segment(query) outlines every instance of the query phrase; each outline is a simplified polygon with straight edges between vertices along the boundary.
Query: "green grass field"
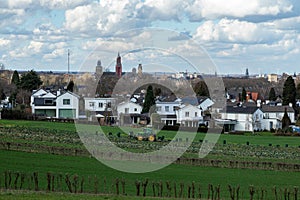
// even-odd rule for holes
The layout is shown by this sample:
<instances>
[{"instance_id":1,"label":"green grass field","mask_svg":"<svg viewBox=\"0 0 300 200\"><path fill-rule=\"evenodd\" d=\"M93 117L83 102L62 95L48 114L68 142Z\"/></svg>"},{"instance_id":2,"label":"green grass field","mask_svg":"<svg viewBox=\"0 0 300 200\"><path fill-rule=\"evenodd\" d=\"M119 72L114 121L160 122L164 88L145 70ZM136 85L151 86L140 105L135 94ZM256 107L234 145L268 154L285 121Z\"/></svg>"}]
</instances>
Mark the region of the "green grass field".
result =
<instances>
[{"instance_id":1,"label":"green grass field","mask_svg":"<svg viewBox=\"0 0 300 200\"><path fill-rule=\"evenodd\" d=\"M70 156L54 155L47 153L33 153L14 151L0 150L0 188L4 186L4 180L3 173L7 170L14 172L23 172L29 174L35 172L39 172L40 182L40 186L42 190L46 190L46 172L65 175L67 173L72 176L76 174L88 180L96 175L99 180L99 193L104 192L104 178L107 182L107 191L115 192L111 185L117 177L126 179L126 191L129 196L135 196L135 180L143 181L149 178L149 182L170 181L177 184L177 188L182 181L186 187L193 181L200 187L204 196L207 197L207 190L208 184L212 184L216 186L220 184L221 188L221 197L229 199L228 185L236 186L240 184L242 196L247 199L249 196L249 185L254 185L257 190L264 188L268 190L271 199L272 188L276 186L279 188L289 188L291 189L295 186L300 186L300 175L296 172L263 170L204 167L185 165L179 165L173 164L165 168L155 172L142 174L132 174L120 172L110 168L104 165L95 159L87 156ZM270 160L278 162L300 163L299 151L300 137L284 137L274 136L269 133L262 133L259 135L221 135L218 142L217 152L220 150L224 152L215 154L209 156L220 159L236 159L241 160L245 159L243 154L236 156L238 152L248 149L247 152L267 153L267 157L262 160L258 157L248 157L247 160L259 160L259 161ZM72 148L84 148L79 139L76 133L76 128L74 124L70 123L30 121L20 121L0 120L0 127L11 127L8 132L1 134L0 128L0 142L14 142L38 144L49 146L58 146ZM14 197L22 199L56 199L63 195L67 196L63 199L73 198L73 195L64 194L32 193L26 194L22 197L23 193L0 192L0 199L15 199ZM176 133L171 131L161 131L158 135L164 135L167 139L173 138ZM103 127L106 133L110 132L114 135L121 130L116 127ZM91 183L87 183L85 186L85 192L92 192L94 187ZM205 134L202 133L198 133L194 141L204 140ZM109 196L94 197L100 199L120 199L112 195ZM138 144L140 148L150 143L142 142ZM147 193L152 194L151 186L148 186ZM123 132L128 132L133 129L126 127ZM281 150L283 154L277 157L277 152L281 153ZM287 143L290 148L283 148ZM64 185L64 192L68 188ZM275 148L276 145L280 145L280 148ZM15 131L23 132L22 135ZM225 139L227 145L223 145ZM189 153L191 157L196 155ZM35 134L32 138L30 134ZM248 141L250 145L245 145ZM268 146L272 143L272 147ZM76 198L81 199L77 195ZM38 131L34 133L32 131Z\"/></svg>"},{"instance_id":2,"label":"green grass field","mask_svg":"<svg viewBox=\"0 0 300 200\"><path fill-rule=\"evenodd\" d=\"M278 186L279 188L299 186L299 181L300 177L299 173L279 171L272 171L241 169L215 168L211 167L202 167L183 165L176 165L174 164L155 172L140 174L133 174L120 172L110 168L102 164L93 158L84 157L66 156L20 152L12 151L2 151L0 153L0 160L2 161L0 167L0 172L7 170L30 173L35 172L39 172L40 176L40 187L46 189L46 173L51 172L55 174L61 173L63 174L68 173L71 175L77 174L86 177L86 181L88 176L93 177L96 175L99 179L99 191L102 191L104 177L106 177L108 183L117 178L125 178L126 182L126 192L130 195L135 195L135 189L134 182L137 180L142 180L149 179L150 182L159 180L175 182L178 184L182 181L186 185L194 181L201 186L205 195L207 194L207 188L208 184L221 185L221 193L223 197L228 197L229 194L227 190L228 184L236 186L236 185L240 185L241 189L244 193L244 197L248 197L248 189L249 185L253 185L257 188L265 188L271 191L273 186ZM92 189L90 188L86 187L87 192ZM150 187L147 192L151 193Z\"/></svg>"},{"instance_id":3,"label":"green grass field","mask_svg":"<svg viewBox=\"0 0 300 200\"><path fill-rule=\"evenodd\" d=\"M223 134L219 137L218 143L222 144L225 139L226 143L237 144L245 144L248 142L253 145L260 145L267 146L272 143L273 147L277 145L284 146L287 144L290 146L300 147L300 137L282 136L274 136L270 133L264 132L262 133L258 133L254 135L249 134L245 135L231 135ZM51 122L43 121L27 121L5 120L0 120L0 126L18 126L36 128L42 128L46 130L50 130L63 131L76 132L76 126L72 123ZM163 136L168 139L172 139L177 132L171 131L160 131L158 135ZM121 129L115 127L103 127L104 132L111 132L115 134ZM198 141L204 139L205 135L204 133L198 133L193 141ZM135 130L128 127L124 127L121 131L125 131L127 134L131 130L137 133L139 129ZM186 134L190 134L187 131Z\"/></svg>"},{"instance_id":4,"label":"green grass field","mask_svg":"<svg viewBox=\"0 0 300 200\"><path fill-rule=\"evenodd\" d=\"M19 199L26 200L35 200L39 199L46 200L87 200L85 199L92 200L139 200L140 198L141 197L136 197L130 196L131 197L121 196L107 195L79 194L72 194L68 193L52 192L51 193L47 192L38 192L10 191L5 191L1 192L0 190L0 200L15 200ZM143 200L152 200L155 198L143 198ZM163 200L168 198L156 198L154 199Z\"/></svg>"}]
</instances>

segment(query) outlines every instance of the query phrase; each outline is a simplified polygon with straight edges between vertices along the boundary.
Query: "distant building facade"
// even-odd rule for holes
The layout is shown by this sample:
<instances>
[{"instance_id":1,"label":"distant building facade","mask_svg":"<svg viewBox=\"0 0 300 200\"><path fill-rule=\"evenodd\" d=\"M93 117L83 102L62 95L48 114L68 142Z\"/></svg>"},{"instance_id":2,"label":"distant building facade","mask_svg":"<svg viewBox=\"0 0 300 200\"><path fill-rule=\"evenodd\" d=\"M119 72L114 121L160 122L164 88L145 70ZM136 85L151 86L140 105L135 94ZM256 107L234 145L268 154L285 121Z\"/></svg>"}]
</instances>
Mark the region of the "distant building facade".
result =
<instances>
[{"instance_id":1,"label":"distant building facade","mask_svg":"<svg viewBox=\"0 0 300 200\"><path fill-rule=\"evenodd\" d=\"M276 74L270 74L266 77L268 77L268 81L271 82L273 82L277 83L278 81L278 75Z\"/></svg>"}]
</instances>

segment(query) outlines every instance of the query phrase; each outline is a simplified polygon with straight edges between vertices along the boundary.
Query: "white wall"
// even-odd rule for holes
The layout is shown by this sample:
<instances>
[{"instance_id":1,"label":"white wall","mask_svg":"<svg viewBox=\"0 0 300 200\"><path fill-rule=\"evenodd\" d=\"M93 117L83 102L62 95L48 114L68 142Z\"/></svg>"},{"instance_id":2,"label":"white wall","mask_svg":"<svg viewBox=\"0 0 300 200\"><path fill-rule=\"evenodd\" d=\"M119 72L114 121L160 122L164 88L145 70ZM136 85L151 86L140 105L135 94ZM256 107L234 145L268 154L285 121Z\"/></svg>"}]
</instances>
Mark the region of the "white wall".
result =
<instances>
[{"instance_id":1,"label":"white wall","mask_svg":"<svg viewBox=\"0 0 300 200\"><path fill-rule=\"evenodd\" d=\"M85 104L85 110L101 112L99 111L112 111L112 109L111 108L115 103L115 99L113 98L84 98ZM110 107L108 107L109 103L112 106ZM93 107L92 105L93 103ZM102 104L102 108L101 106Z\"/></svg>"},{"instance_id":2,"label":"white wall","mask_svg":"<svg viewBox=\"0 0 300 200\"><path fill-rule=\"evenodd\" d=\"M142 107L140 105L130 102L126 102L119 104L117 107L118 116L120 113L127 114L141 114L142 110ZM128 109L128 113L124 112L127 110L125 109Z\"/></svg>"},{"instance_id":3,"label":"white wall","mask_svg":"<svg viewBox=\"0 0 300 200\"><path fill-rule=\"evenodd\" d=\"M267 119L277 119L282 120L283 116L284 116L284 112L266 112L265 114L264 112L264 117ZM294 112L288 112L288 115L291 121L291 123L295 123L295 116Z\"/></svg>"},{"instance_id":4,"label":"white wall","mask_svg":"<svg viewBox=\"0 0 300 200\"><path fill-rule=\"evenodd\" d=\"M235 113L222 113L222 119L226 119L237 120L237 124L235 126L235 130L238 131L251 131L259 129L262 129L263 112L259 109L257 109L253 114ZM253 126L254 124L254 128Z\"/></svg>"},{"instance_id":5,"label":"white wall","mask_svg":"<svg viewBox=\"0 0 300 200\"><path fill-rule=\"evenodd\" d=\"M282 124L279 120L275 119L263 119L262 122L262 128L263 130L267 130L270 131L271 129L271 128L275 129L282 128ZM274 123L273 124L273 126L274 127L270 127L270 122Z\"/></svg>"},{"instance_id":6,"label":"white wall","mask_svg":"<svg viewBox=\"0 0 300 200\"><path fill-rule=\"evenodd\" d=\"M156 103L157 113L160 115L174 115L176 114L174 108L175 107L179 107L180 105L180 103L178 102L158 102ZM170 109L168 110L167 111L167 106Z\"/></svg>"},{"instance_id":7,"label":"white wall","mask_svg":"<svg viewBox=\"0 0 300 200\"><path fill-rule=\"evenodd\" d=\"M202 113L202 111L196 106L188 105L178 110L176 114L177 114L177 119L178 123L181 123L183 121L198 121L203 120ZM186 116L187 111L189 114L189 116Z\"/></svg>"},{"instance_id":8,"label":"white wall","mask_svg":"<svg viewBox=\"0 0 300 200\"><path fill-rule=\"evenodd\" d=\"M56 102L56 110L57 108L56 114L58 119L59 115L59 109L72 109L76 110L75 113L75 118L77 119L79 115L79 97L76 95L72 93L68 92L64 93L64 94L57 97ZM70 105L64 105L63 102L64 99L70 99Z\"/></svg>"}]
</instances>

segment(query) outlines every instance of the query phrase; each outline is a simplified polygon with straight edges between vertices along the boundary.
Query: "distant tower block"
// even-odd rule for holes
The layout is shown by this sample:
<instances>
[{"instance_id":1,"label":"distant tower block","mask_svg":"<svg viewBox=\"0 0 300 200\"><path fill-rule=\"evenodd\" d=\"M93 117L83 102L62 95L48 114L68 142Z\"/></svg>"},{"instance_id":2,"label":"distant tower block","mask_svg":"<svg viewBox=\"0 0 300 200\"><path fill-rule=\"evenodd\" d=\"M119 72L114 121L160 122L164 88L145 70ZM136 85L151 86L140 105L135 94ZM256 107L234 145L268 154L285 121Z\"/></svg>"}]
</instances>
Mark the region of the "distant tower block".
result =
<instances>
[{"instance_id":1,"label":"distant tower block","mask_svg":"<svg viewBox=\"0 0 300 200\"><path fill-rule=\"evenodd\" d=\"M138 69L138 76L141 77L143 73L142 68L142 64L139 64Z\"/></svg>"},{"instance_id":2,"label":"distant tower block","mask_svg":"<svg viewBox=\"0 0 300 200\"><path fill-rule=\"evenodd\" d=\"M122 66L120 54L118 52L118 56L116 62L116 71L115 69L117 77L120 78L121 78L122 74Z\"/></svg>"},{"instance_id":3,"label":"distant tower block","mask_svg":"<svg viewBox=\"0 0 300 200\"><path fill-rule=\"evenodd\" d=\"M95 74L96 72L96 79L99 80L103 73L103 68L101 64L101 62L99 59L97 62L96 70Z\"/></svg>"}]
</instances>

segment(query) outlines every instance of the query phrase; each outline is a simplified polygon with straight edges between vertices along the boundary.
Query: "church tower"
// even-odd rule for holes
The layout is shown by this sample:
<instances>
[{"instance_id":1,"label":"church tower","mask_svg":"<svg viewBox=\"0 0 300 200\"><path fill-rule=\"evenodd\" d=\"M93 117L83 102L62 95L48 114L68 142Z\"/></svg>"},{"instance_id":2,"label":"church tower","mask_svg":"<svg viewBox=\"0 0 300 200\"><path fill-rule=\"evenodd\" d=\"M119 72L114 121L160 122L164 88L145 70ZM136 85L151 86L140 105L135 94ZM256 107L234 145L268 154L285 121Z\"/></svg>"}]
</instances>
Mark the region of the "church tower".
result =
<instances>
[{"instance_id":1,"label":"church tower","mask_svg":"<svg viewBox=\"0 0 300 200\"><path fill-rule=\"evenodd\" d=\"M98 79L98 82L103 73L103 68L101 64L101 62L102 61L98 60L95 73L97 81Z\"/></svg>"},{"instance_id":2,"label":"church tower","mask_svg":"<svg viewBox=\"0 0 300 200\"><path fill-rule=\"evenodd\" d=\"M118 52L118 56L116 60L116 67L115 71L118 78L121 78L122 74L122 66L120 54Z\"/></svg>"}]
</instances>

